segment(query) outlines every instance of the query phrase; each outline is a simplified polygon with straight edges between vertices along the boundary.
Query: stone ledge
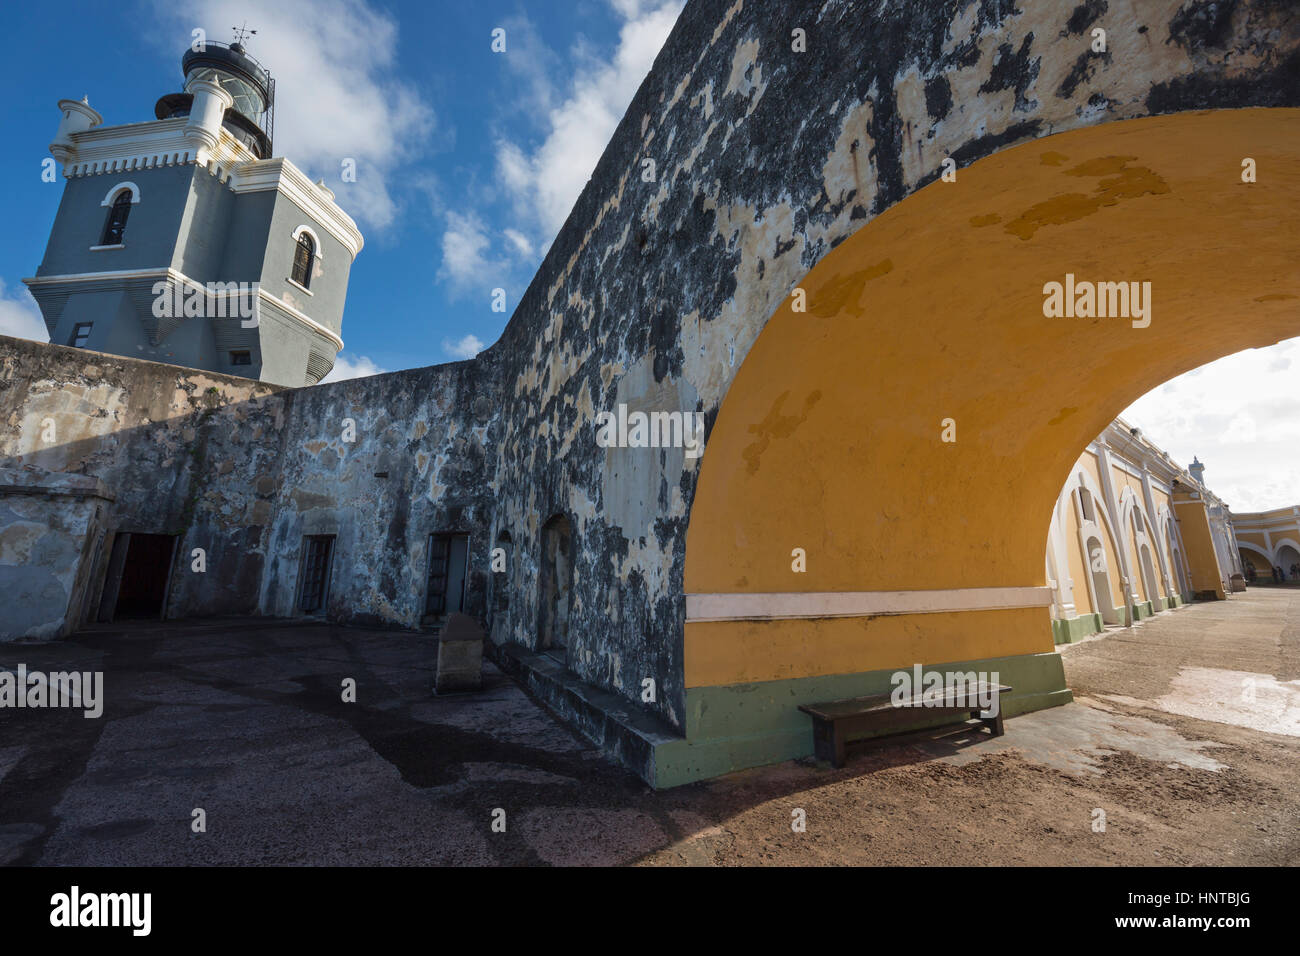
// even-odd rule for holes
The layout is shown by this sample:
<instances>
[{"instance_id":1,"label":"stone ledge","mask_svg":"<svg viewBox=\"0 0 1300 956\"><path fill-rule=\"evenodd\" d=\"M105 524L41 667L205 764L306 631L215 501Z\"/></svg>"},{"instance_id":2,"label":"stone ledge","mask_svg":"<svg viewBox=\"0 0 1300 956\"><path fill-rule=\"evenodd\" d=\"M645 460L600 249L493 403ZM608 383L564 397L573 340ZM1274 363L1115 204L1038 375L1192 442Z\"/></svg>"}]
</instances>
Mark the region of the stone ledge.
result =
<instances>
[{"instance_id":1,"label":"stone ledge","mask_svg":"<svg viewBox=\"0 0 1300 956\"><path fill-rule=\"evenodd\" d=\"M0 495L59 496L83 498L96 497L112 502L116 499L104 483L96 477L79 474L8 468L0 468Z\"/></svg>"},{"instance_id":2,"label":"stone ledge","mask_svg":"<svg viewBox=\"0 0 1300 956\"><path fill-rule=\"evenodd\" d=\"M504 672L520 681L528 691L548 709L573 726L585 737L651 786L655 786L655 751L664 745L684 742L684 738L667 722L634 707L626 699L582 681L550 657L527 650L515 644L494 645L487 641L484 649Z\"/></svg>"}]
</instances>

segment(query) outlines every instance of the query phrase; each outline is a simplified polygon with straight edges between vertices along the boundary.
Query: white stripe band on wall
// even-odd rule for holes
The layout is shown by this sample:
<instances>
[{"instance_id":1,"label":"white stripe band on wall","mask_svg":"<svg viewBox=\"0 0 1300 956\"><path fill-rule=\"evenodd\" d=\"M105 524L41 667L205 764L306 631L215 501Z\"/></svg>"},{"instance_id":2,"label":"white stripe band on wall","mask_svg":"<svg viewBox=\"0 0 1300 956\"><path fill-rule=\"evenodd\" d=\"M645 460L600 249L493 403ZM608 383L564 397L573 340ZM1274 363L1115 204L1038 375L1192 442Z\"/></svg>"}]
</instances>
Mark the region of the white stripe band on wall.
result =
<instances>
[{"instance_id":1,"label":"white stripe band on wall","mask_svg":"<svg viewBox=\"0 0 1300 956\"><path fill-rule=\"evenodd\" d=\"M1052 600L1050 587L999 587L938 590L851 592L687 593L686 598L686 617L688 622L800 619L953 612L964 611L1048 607Z\"/></svg>"}]
</instances>

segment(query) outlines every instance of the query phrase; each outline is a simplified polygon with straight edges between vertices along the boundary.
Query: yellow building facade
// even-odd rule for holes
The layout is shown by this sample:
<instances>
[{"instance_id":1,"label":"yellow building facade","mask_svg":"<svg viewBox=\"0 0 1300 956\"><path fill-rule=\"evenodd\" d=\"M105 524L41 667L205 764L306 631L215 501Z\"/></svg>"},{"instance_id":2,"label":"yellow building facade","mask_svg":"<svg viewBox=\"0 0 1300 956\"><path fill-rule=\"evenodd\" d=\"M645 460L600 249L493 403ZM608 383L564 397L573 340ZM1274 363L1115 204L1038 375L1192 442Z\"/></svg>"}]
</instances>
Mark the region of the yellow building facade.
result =
<instances>
[{"instance_id":1,"label":"yellow building facade","mask_svg":"<svg viewBox=\"0 0 1300 956\"><path fill-rule=\"evenodd\" d=\"M1052 590L1052 628L1056 643L1069 643L1113 625L1127 625L1179 607L1193 599L1222 599L1241 588L1244 580L1230 509L1205 486L1200 462L1186 470L1122 419L1117 419L1079 456L1053 510L1046 556L1047 579Z\"/></svg>"},{"instance_id":2,"label":"yellow building facade","mask_svg":"<svg viewBox=\"0 0 1300 956\"><path fill-rule=\"evenodd\" d=\"M1280 576L1284 582L1300 581L1300 505L1261 512L1234 514L1233 519L1238 555L1249 582L1268 583L1273 581L1273 568L1280 568Z\"/></svg>"}]
</instances>

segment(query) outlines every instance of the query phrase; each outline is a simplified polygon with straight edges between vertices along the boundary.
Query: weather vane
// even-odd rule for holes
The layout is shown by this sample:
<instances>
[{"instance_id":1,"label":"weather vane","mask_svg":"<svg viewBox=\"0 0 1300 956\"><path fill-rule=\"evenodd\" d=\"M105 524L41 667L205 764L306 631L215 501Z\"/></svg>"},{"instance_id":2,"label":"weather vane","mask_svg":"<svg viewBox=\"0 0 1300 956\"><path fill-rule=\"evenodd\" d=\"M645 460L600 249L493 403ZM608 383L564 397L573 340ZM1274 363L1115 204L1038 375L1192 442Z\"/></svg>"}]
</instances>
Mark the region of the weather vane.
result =
<instances>
[{"instance_id":1,"label":"weather vane","mask_svg":"<svg viewBox=\"0 0 1300 956\"><path fill-rule=\"evenodd\" d=\"M242 45L244 40L249 36L256 35L257 31L247 29L246 20L242 27L231 27L235 35L235 43Z\"/></svg>"}]
</instances>

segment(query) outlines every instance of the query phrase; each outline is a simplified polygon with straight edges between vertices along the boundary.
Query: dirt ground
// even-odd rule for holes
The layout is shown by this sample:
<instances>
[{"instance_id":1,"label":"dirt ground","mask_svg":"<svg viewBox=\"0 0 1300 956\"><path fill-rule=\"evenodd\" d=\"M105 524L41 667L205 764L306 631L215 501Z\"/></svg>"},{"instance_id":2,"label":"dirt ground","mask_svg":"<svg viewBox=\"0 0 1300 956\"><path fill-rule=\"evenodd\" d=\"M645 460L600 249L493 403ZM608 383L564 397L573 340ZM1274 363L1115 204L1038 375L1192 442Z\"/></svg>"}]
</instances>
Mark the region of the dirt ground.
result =
<instances>
[{"instance_id":1,"label":"dirt ground","mask_svg":"<svg viewBox=\"0 0 1300 956\"><path fill-rule=\"evenodd\" d=\"M408 864L874 865L1016 864L1298 864L1300 852L1300 589L1258 588L1225 602L1199 604L1062 649L1076 703L1009 719L1003 738L970 732L881 744L836 771L810 760L792 761L656 794L577 737L490 665L482 693L435 698L429 694L434 668L429 640L404 633L258 621L180 622L98 630L50 645L0 645L0 666L104 670L106 704L100 720L54 710L0 711L0 864ZM347 677L356 681L356 703L342 702L339 687ZM193 813L202 808L207 829L193 832ZM800 810L807 823L802 833L791 828Z\"/></svg>"},{"instance_id":2,"label":"dirt ground","mask_svg":"<svg viewBox=\"0 0 1300 956\"><path fill-rule=\"evenodd\" d=\"M813 781L799 763L749 772L703 786L711 799L732 803L750 782L749 806L710 830L644 858L646 863L784 864L1297 865L1300 861L1300 589L1255 588L1228 601L1194 605L1061 649L1076 703L1008 720L1006 737L988 741L974 734L946 746L939 741L881 748ZM789 811L797 805L807 811L807 832L791 832ZM763 801L761 791L784 786L791 792ZM1096 809L1105 811L1105 832L1093 829Z\"/></svg>"}]
</instances>

